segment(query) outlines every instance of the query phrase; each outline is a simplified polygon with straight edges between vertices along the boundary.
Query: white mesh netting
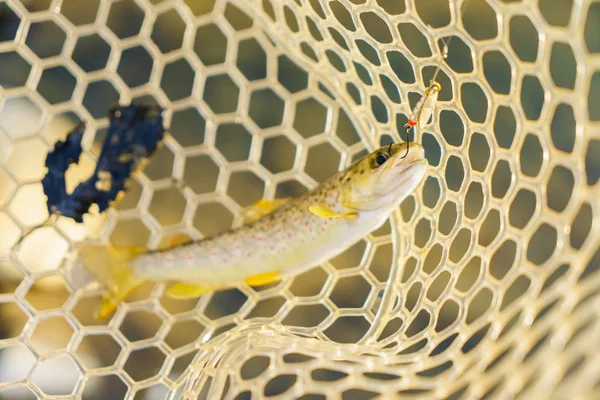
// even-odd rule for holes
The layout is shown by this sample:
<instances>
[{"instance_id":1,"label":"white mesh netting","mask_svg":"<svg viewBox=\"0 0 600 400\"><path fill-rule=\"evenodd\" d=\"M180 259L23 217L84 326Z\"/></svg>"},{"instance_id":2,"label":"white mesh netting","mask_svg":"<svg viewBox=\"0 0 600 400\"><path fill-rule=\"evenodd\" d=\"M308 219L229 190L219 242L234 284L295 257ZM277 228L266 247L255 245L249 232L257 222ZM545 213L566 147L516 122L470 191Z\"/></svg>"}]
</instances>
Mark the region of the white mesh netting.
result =
<instances>
[{"instance_id":1,"label":"white mesh netting","mask_svg":"<svg viewBox=\"0 0 600 400\"><path fill-rule=\"evenodd\" d=\"M6 0L0 5L0 399L58 396L93 398L310 398L369 399L377 396L467 399L492 398L598 398L600 391L600 256L598 252L600 221L600 3L587 0L489 1L399 0L121 0ZM136 292L109 320L95 321L91 314L100 301L101 287L74 288L67 254L79 240L91 237L122 245L164 246L175 240L216 234L238 222L241 209L261 198L284 197L309 189L368 150L399 139L411 108L430 81L440 57L441 39L453 37L438 79L442 88L432 124L416 135L425 148L431 168L425 181L384 226L328 263L281 283L255 289L245 286L183 302L163 297L163 285L147 285ZM48 217L41 185L45 155L79 121L86 122L85 157L68 175L70 188L91 172L108 124L106 113L110 104L135 100L163 105L170 135L123 200L106 214L89 216L81 227L65 218L30 235L15 251L10 249L22 234Z\"/></svg>"}]
</instances>

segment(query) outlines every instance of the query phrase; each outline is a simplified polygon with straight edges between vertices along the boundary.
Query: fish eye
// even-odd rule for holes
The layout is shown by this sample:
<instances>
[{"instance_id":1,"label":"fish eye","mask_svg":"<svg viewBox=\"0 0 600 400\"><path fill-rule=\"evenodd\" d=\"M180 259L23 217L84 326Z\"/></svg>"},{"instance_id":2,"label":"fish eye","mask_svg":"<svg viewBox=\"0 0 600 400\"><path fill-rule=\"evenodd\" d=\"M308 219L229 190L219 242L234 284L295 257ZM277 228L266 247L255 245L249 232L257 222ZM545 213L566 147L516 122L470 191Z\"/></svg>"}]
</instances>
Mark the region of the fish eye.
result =
<instances>
[{"instance_id":1,"label":"fish eye","mask_svg":"<svg viewBox=\"0 0 600 400\"><path fill-rule=\"evenodd\" d=\"M375 160L378 166L383 164L387 161L387 157L386 156L382 154L378 154Z\"/></svg>"}]
</instances>

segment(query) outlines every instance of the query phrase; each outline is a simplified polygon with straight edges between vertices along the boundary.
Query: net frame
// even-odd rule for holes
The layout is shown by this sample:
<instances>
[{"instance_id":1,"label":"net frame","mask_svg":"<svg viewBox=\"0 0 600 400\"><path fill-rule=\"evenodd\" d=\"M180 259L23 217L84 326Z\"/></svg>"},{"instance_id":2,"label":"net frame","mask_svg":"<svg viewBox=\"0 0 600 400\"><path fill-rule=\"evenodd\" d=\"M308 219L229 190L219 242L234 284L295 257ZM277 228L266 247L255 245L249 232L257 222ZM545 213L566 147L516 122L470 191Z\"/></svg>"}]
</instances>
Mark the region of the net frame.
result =
<instances>
[{"instance_id":1,"label":"net frame","mask_svg":"<svg viewBox=\"0 0 600 400\"><path fill-rule=\"evenodd\" d=\"M391 219L389 233L369 235L358 267L349 271L330 262L320 268L327 276L320 292L307 299L294 293L294 278L260 292L244 287L237 289L247 298L236 313L215 319L206 316L216 296L205 296L187 312L172 314L161 300L162 286L151 287L141 300L125 304L106 326L87 326L73 310L81 300L100 291L75 289L69 265L61 261L69 245L93 232L106 241L122 221L141 217L151 232L148 247L162 245L169 234L184 232L194 239L202 234L189 223L163 225L151 210L153 191L168 190L173 184L170 178L150 179L145 173L136 178L143 189L137 205L131 210L113 210L81 230L65 222L50 230L58 237L58 270L34 271L36 261L22 256L27 248L4 257L24 277L14 291L3 295L3 304L14 303L28 319L15 338L1 341L3 349L24 345L36 359L25 378L1 386L7 389L26 387L40 397L47 395L35 380L37 367L60 356L69 358L79 373L72 394L81 395L91 380L114 372L128 387L128 396L160 385L171 396L196 397L233 397L246 390L258 397L284 390L282 396L316 394L362 398L377 393L459 398L492 396L591 397L597 390L599 361L587 349L597 336L598 205L592 153L598 117L591 105L600 63L578 22L596 2L574 1L567 29L551 25L535 3L485 3L497 16L498 35L492 40L475 40L460 22L458 6L449 7L450 24L438 29L427 28L413 2L399 15L387 15L381 3L339 1L319 6L319 2L217 1L211 12L197 17L184 2L166 1L155 5L135 1L146 15L138 36L121 41L106 25L112 3L100 2L94 25L74 26L69 18L53 12L60 2L52 2L47 11L31 13L21 4L10 0L6 4L22 19L13 43L0 45L0 52L16 50L33 67L23 88L0 89L0 107L6 108L7 100L25 94L40 111L39 122L23 134L0 133L11 149L0 157L4 172L15 185L2 209L21 231L30 224L14 206L17 191L35 182L12 161L24 142L31 150L33 141L42 149L56 138L42 133L53 115L74 109L89 125L86 135L89 164L94 158L92 142L96 131L107 125L83 105L88 81L108 78L124 102L151 93L162 106L173 105L161 82L164 66L183 57L195 71L232 76L240 91L235 115L218 116L206 98L206 79L197 72L191 95L166 110L167 121L179 110L194 106L206 119L205 142L187 149L171 136L164 144L173 154L173 178L185 182L186 157L209 155L222 171L213 194L197 195L189 186L180 189L186 204L181 221L191 221L199 205L216 198L235 214L242 210L238 199L231 199L232 174L250 169L265 181L264 197L274 197L278 182L293 178L310 188L318 181L306 171L311 148L326 143L341 154L339 165L345 165L362 150L377 148L385 134L398 141L397 121L410 113L410 92L422 92L428 82L423 68L437 66L439 55L417 58L395 26L409 21L421 31L432 49L441 37L455 36L469 47L474 60L472 73L457 72L444 63L441 77L451 77L452 101L441 96L432 124L417 136L423 142L428 132L439 139L440 159L430 174L439 183L437 196L425 182L409 213L404 205ZM306 138L296 132L293 108L307 93L290 94L274 74L281 65L268 56L266 80L252 83L234 65L233 44L255 36L269 54L284 55L308 72L307 94L327 106L325 134ZM228 49L224 65L208 67L188 53L193 49L193 28L214 22L227 34ZM113 48L104 70L87 74L67 60L79 37L97 31ZM67 32L60 58L40 60L25 43L29 23L50 19ZM491 152L485 169L476 172L464 138L460 147L451 144L441 122L442 111L452 111L461 119L471 148L473 131L482 132ZM147 85L131 89L117 71L123 50L142 43L154 62ZM51 106L39 92L42 71L65 62L77 81L70 100ZM122 349L114 364L104 369L89 368L76 352L85 336L109 335ZM281 126L261 129L249 112L252 92L271 88L286 104ZM284 129L296 147L293 170L275 175L260 163L264 141L280 136ZM64 317L74 333L63 351L41 353L31 341L41 320ZM241 121L253 138L247 160L231 163L218 144L218 125ZM163 54L152 38L158 16L172 8L187 25L180 50ZM538 33L540 50L534 63L525 63L510 42L510 20L517 15L526 15ZM573 89L559 88L551 71L551 41L571 43L577 68ZM42 312L27 298L33 286L48 277L62 277L68 296L59 308ZM496 94L484 72L483 53L500 50L511 67L510 95ZM364 308L340 307L330 298L339 281L357 276L370 286ZM560 151L550 124L559 104L568 104L573 110L575 129L572 151ZM147 379L133 379L125 364L146 347L154 347L165 356L158 373ZM363 316L369 325L354 345L336 343L325 333L339 318ZM150 312L163 321L149 339L133 340L121 329L128 314ZM177 350L165 343L168 332L188 318L206 326L201 340ZM298 306L323 304L330 314L314 328L285 325L285 316ZM551 209L552 175L559 165L572 172L573 189L562 212ZM483 122L473 122L459 87L476 83L486 99L487 111ZM515 135L508 148L501 146L492 111L506 105L515 113ZM526 76L535 76L545 99L536 119L530 120L522 91ZM509 215L523 190L535 194L533 221L518 229ZM383 54L400 48L416 73L414 83L405 83ZM531 131L544 155L537 174L529 177L523 151ZM275 317L246 320L258 303L280 293L285 300ZM224 18L226 4L234 5L254 21L252 28L239 35ZM379 247L392 244L391 266L386 280L378 279L371 267ZM516 244L513 266L498 280L492 270L495 255L502 254L509 240ZM476 245L490 210L500 210L499 231L488 246ZM482 259L479 275L464 293L456 288L459 277L474 256ZM168 372L179 356L191 349L199 351L189 371L172 380ZM373 15L387 26L393 41L377 43L362 15ZM339 130L340 110L345 110L362 141L348 145ZM475 218L467 217L467 201L473 182L484 188L483 201ZM493 196L494 177L499 169L507 167L511 178L504 196ZM450 201L459 209L453 227L447 234L440 233L444 208ZM358 64L371 75L372 85L366 85L358 67L341 72L327 52L332 49L345 66ZM451 311L441 309L452 300L458 307L455 320L438 333L434 325ZM463 166L463 182L453 191L448 172L456 162ZM246 379L243 368L257 370L255 356L269 359L269 366L258 376ZM466 230L470 239L464 254L452 262L452 250ZM427 257L434 253L439 240L445 243L440 264L429 271ZM533 237L553 238L555 246L542 264L529 250L546 255L550 250ZM374 66L354 39L369 43L381 62ZM390 99L380 75L386 76L399 91L401 104ZM434 301L427 293L446 272L451 277ZM430 223L430 236L422 246L418 245L421 220ZM345 52L325 27L335 28L351 49ZM388 122L380 122L375 97L389 110ZM364 100L358 105L346 85L350 81ZM328 370L326 378L316 379L315 371ZM291 353L314 359L299 363ZM418 320L423 311L431 317L427 323ZM331 371L348 375L334 380ZM404 280L413 258L413 273ZM310 31L316 26L323 40ZM310 60L310 47L319 61ZM479 316L468 323L470 312ZM426 199L436 199L429 208ZM74 178L85 175L85 167Z\"/></svg>"}]
</instances>

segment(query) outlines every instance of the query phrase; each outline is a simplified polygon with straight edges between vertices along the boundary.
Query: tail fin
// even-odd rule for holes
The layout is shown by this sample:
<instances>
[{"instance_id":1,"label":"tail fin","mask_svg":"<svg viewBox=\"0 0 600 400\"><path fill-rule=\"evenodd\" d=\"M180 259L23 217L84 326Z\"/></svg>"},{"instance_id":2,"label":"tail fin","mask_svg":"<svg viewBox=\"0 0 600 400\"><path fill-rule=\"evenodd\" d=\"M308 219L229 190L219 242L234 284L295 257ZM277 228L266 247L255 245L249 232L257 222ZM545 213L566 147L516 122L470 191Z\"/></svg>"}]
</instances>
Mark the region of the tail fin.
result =
<instances>
[{"instance_id":1,"label":"tail fin","mask_svg":"<svg viewBox=\"0 0 600 400\"><path fill-rule=\"evenodd\" d=\"M79 257L84 268L88 270L99 282L106 284L107 290L102 304L93 316L98 319L102 319L108 316L114 312L119 302L123 301L131 292L142 284L143 280L134 276L129 264L132 259L137 255L143 252L145 248L137 247L120 247L97 245L81 245L79 248Z\"/></svg>"}]
</instances>

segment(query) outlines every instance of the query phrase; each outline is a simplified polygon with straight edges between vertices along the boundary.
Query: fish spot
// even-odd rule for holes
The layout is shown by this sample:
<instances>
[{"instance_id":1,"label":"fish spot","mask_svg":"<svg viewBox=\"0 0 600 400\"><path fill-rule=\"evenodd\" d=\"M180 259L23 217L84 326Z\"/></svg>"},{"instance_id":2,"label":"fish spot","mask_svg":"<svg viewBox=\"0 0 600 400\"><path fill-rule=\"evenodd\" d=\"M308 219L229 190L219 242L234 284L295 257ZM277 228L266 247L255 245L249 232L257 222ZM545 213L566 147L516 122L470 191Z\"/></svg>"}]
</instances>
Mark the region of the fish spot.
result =
<instances>
[{"instance_id":1,"label":"fish spot","mask_svg":"<svg viewBox=\"0 0 600 400\"><path fill-rule=\"evenodd\" d=\"M223 258L222 261L223 262L225 263L229 260L227 258Z\"/></svg>"},{"instance_id":2,"label":"fish spot","mask_svg":"<svg viewBox=\"0 0 600 400\"><path fill-rule=\"evenodd\" d=\"M173 259L171 258L166 258L166 262L169 263L173 262Z\"/></svg>"},{"instance_id":3,"label":"fish spot","mask_svg":"<svg viewBox=\"0 0 600 400\"><path fill-rule=\"evenodd\" d=\"M236 249L240 249L242 247L238 244L236 245L235 246Z\"/></svg>"},{"instance_id":4,"label":"fish spot","mask_svg":"<svg viewBox=\"0 0 600 400\"><path fill-rule=\"evenodd\" d=\"M290 233L288 233L288 238L292 238L294 236Z\"/></svg>"},{"instance_id":5,"label":"fish spot","mask_svg":"<svg viewBox=\"0 0 600 400\"><path fill-rule=\"evenodd\" d=\"M248 253L247 254L248 257L252 257L253 254L250 252Z\"/></svg>"},{"instance_id":6,"label":"fish spot","mask_svg":"<svg viewBox=\"0 0 600 400\"><path fill-rule=\"evenodd\" d=\"M212 256L216 256L218 254L214 251L212 251L211 254Z\"/></svg>"},{"instance_id":7,"label":"fish spot","mask_svg":"<svg viewBox=\"0 0 600 400\"><path fill-rule=\"evenodd\" d=\"M270 250L273 251L275 250L275 246L270 246Z\"/></svg>"},{"instance_id":8,"label":"fish spot","mask_svg":"<svg viewBox=\"0 0 600 400\"><path fill-rule=\"evenodd\" d=\"M193 260L194 258L194 257L190 255L191 256L186 257L189 259L187 260Z\"/></svg>"}]
</instances>

